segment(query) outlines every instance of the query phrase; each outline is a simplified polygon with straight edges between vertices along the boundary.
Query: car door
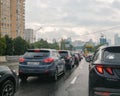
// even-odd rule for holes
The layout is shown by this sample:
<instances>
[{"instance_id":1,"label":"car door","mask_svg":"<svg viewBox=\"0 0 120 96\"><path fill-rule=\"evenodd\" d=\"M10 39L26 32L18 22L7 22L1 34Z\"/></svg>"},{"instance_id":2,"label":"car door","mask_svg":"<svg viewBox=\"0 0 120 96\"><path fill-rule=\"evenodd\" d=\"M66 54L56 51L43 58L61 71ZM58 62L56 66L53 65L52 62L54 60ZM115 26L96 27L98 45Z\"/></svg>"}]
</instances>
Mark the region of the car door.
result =
<instances>
[{"instance_id":1,"label":"car door","mask_svg":"<svg viewBox=\"0 0 120 96\"><path fill-rule=\"evenodd\" d=\"M57 53L57 51L53 51L52 54L52 55L55 59L55 66L57 67L58 71L59 74L61 71L61 61Z\"/></svg>"},{"instance_id":2,"label":"car door","mask_svg":"<svg viewBox=\"0 0 120 96\"><path fill-rule=\"evenodd\" d=\"M60 72L62 72L63 71L65 66L65 62L63 58L62 59L58 52L57 51L57 57L58 57L60 62L59 63Z\"/></svg>"}]
</instances>

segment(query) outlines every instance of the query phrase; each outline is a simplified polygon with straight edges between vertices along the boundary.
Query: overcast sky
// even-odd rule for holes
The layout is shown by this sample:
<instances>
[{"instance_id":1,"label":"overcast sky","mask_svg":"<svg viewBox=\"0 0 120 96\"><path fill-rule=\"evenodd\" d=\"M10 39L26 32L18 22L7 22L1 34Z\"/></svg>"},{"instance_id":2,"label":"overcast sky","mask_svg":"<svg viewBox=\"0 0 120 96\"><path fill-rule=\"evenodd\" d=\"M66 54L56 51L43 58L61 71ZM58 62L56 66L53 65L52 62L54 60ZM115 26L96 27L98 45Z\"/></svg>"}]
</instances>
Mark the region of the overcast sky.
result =
<instances>
[{"instance_id":1,"label":"overcast sky","mask_svg":"<svg viewBox=\"0 0 120 96\"><path fill-rule=\"evenodd\" d=\"M106 37L108 39L112 38L112 41L115 33L120 33L120 0L26 0L26 28L32 28L35 30L39 28L41 25L42 29L36 32L37 36L37 38L43 38L45 39L52 40L53 38L57 39L70 37L74 40L81 40L86 41L90 39L93 39L93 41L98 41L101 33L103 33ZM84 35L85 34L92 33L95 32L99 32L94 34ZM108 30L106 31L99 31L101 30Z\"/></svg>"}]
</instances>

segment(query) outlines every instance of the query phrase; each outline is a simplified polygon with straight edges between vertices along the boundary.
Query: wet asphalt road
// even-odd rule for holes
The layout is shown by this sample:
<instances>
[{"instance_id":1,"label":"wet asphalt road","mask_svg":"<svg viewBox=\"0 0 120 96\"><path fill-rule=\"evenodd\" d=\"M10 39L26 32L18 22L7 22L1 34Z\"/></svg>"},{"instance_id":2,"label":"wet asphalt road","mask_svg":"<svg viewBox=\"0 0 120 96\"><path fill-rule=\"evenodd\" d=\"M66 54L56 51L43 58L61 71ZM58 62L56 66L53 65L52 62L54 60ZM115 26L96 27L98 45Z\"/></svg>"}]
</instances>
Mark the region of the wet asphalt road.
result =
<instances>
[{"instance_id":1,"label":"wet asphalt road","mask_svg":"<svg viewBox=\"0 0 120 96\"><path fill-rule=\"evenodd\" d=\"M84 61L86 60L82 60L80 63L80 64L77 68L76 66L71 70L67 70L65 75L60 76L58 81L54 82L53 82L47 78L30 77L29 77L27 82L25 83L20 82L20 85L18 90L16 94L14 95L17 96L88 96L88 64ZM16 65L9 65L11 68L17 71L18 70L18 66Z\"/></svg>"}]
</instances>

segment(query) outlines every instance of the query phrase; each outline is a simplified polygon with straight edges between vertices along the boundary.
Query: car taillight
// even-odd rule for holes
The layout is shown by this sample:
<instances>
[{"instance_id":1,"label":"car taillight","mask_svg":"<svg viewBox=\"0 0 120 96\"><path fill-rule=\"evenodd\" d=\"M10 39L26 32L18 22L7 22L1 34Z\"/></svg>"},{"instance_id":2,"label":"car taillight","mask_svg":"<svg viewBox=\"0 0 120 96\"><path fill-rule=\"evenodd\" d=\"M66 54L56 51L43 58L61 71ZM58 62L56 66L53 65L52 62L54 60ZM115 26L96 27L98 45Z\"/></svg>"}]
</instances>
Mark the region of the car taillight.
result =
<instances>
[{"instance_id":1,"label":"car taillight","mask_svg":"<svg viewBox=\"0 0 120 96\"><path fill-rule=\"evenodd\" d=\"M112 69L108 67L107 69L106 67L106 71L111 75L113 75L113 73Z\"/></svg>"},{"instance_id":2,"label":"car taillight","mask_svg":"<svg viewBox=\"0 0 120 96\"><path fill-rule=\"evenodd\" d=\"M40 50L34 50L34 52L40 52Z\"/></svg>"},{"instance_id":3,"label":"car taillight","mask_svg":"<svg viewBox=\"0 0 120 96\"><path fill-rule=\"evenodd\" d=\"M96 69L100 74L103 74L104 73L103 68L103 66L102 65L98 65L97 64Z\"/></svg>"},{"instance_id":4,"label":"car taillight","mask_svg":"<svg viewBox=\"0 0 120 96\"><path fill-rule=\"evenodd\" d=\"M44 59L43 62L47 63L51 63L55 60L52 58L46 58L48 59Z\"/></svg>"},{"instance_id":5,"label":"car taillight","mask_svg":"<svg viewBox=\"0 0 120 96\"><path fill-rule=\"evenodd\" d=\"M19 62L22 63L26 60L23 58L19 58Z\"/></svg>"},{"instance_id":6,"label":"car taillight","mask_svg":"<svg viewBox=\"0 0 120 96\"><path fill-rule=\"evenodd\" d=\"M112 68L108 67L104 67L101 65L96 65L96 70L101 74L105 73L104 72L104 69L108 74L113 75L113 73Z\"/></svg>"}]
</instances>

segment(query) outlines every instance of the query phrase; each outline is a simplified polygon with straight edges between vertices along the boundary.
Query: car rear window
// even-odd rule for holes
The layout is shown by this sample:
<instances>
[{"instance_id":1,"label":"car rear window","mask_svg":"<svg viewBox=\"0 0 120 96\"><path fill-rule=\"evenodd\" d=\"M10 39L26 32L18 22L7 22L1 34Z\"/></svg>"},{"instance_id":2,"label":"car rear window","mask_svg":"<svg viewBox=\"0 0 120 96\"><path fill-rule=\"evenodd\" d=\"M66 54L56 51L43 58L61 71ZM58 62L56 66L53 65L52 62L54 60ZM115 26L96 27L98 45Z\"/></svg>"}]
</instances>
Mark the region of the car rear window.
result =
<instances>
[{"instance_id":1,"label":"car rear window","mask_svg":"<svg viewBox=\"0 0 120 96\"><path fill-rule=\"evenodd\" d=\"M50 55L50 51L45 50L33 51L35 50L30 51L32 50L28 51L24 54L25 59L26 58L37 58L48 57Z\"/></svg>"},{"instance_id":2,"label":"car rear window","mask_svg":"<svg viewBox=\"0 0 120 96\"><path fill-rule=\"evenodd\" d=\"M113 62L120 62L120 47L109 47L105 49L103 55L103 59L104 61Z\"/></svg>"},{"instance_id":3,"label":"car rear window","mask_svg":"<svg viewBox=\"0 0 120 96\"><path fill-rule=\"evenodd\" d=\"M59 54L64 57L64 56L68 56L68 52L64 51L59 51Z\"/></svg>"}]
</instances>

